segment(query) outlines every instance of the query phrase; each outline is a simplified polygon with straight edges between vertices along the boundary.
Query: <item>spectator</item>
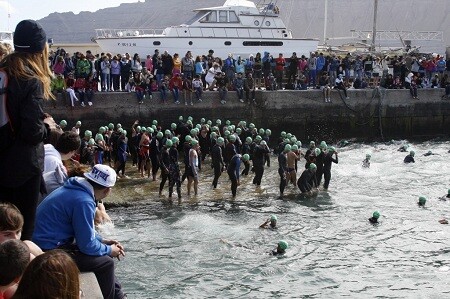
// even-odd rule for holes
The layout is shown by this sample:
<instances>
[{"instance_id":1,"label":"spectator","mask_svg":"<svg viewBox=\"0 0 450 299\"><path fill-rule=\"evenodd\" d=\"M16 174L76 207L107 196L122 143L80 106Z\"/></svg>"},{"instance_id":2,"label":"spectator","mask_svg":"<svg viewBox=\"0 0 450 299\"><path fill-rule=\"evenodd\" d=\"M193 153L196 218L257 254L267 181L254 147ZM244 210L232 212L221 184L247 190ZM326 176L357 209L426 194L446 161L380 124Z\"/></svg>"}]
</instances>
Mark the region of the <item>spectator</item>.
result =
<instances>
[{"instance_id":1,"label":"spectator","mask_svg":"<svg viewBox=\"0 0 450 299\"><path fill-rule=\"evenodd\" d=\"M71 254L81 272L92 271L96 276L104 298L124 298L124 294L114 275L114 263L112 258L124 255L124 247L117 241L104 239L95 232L94 226L95 200L102 200L108 196L116 181L116 173L111 167L98 164L93 167L91 172L84 174L85 178L75 177L71 178L60 188L51 193L39 206L36 217L36 230L32 238L43 250L62 249Z\"/></svg>"},{"instance_id":2,"label":"spectator","mask_svg":"<svg viewBox=\"0 0 450 299\"><path fill-rule=\"evenodd\" d=\"M176 104L180 104L179 97L181 92L183 88L183 82L181 78L180 77L180 73L175 73L173 77L170 79L169 84L169 88L171 91L174 99L174 103Z\"/></svg>"},{"instance_id":3,"label":"spectator","mask_svg":"<svg viewBox=\"0 0 450 299\"><path fill-rule=\"evenodd\" d=\"M197 73L192 82L192 84L193 90L197 98L198 102L202 102L201 98L202 96L203 91L203 87L204 87L202 82L200 79L200 75L198 74Z\"/></svg>"},{"instance_id":4,"label":"spectator","mask_svg":"<svg viewBox=\"0 0 450 299\"><path fill-rule=\"evenodd\" d=\"M180 75L181 73L181 71L182 63L178 53L175 53L173 57L173 64L172 73L172 77L176 75L176 74Z\"/></svg>"},{"instance_id":5,"label":"spectator","mask_svg":"<svg viewBox=\"0 0 450 299\"><path fill-rule=\"evenodd\" d=\"M63 74L64 74L65 67L65 63L64 58L63 56L57 56L57 58L55 64L53 66L53 70L56 75Z\"/></svg>"},{"instance_id":6,"label":"spectator","mask_svg":"<svg viewBox=\"0 0 450 299\"><path fill-rule=\"evenodd\" d=\"M121 90L123 91L127 91L126 88L126 86L130 78L131 66L131 61L127 58L126 54L125 56L123 56L120 62L120 68L121 86Z\"/></svg>"},{"instance_id":7,"label":"spectator","mask_svg":"<svg viewBox=\"0 0 450 299\"><path fill-rule=\"evenodd\" d=\"M185 105L188 105L188 100L191 106L193 105L192 98L192 93L193 89L192 80L190 73L186 74L183 74L182 84L182 88Z\"/></svg>"},{"instance_id":8,"label":"spectator","mask_svg":"<svg viewBox=\"0 0 450 299\"><path fill-rule=\"evenodd\" d=\"M0 202L9 202L17 206L24 218L24 223L22 239L29 240L33 232L35 215L39 194L41 190L43 163L43 142L47 135L47 129L44 123L44 116L42 104L43 100L52 99L51 86L51 79L52 73L48 65L48 48L46 34L42 27L37 22L30 20L25 20L18 23L14 33L15 52L5 57L0 66L7 72L9 79L8 90L9 118L10 124L5 127L14 129L1 130L0 139L0 151L1 155L0 164Z\"/></svg>"},{"instance_id":9,"label":"spectator","mask_svg":"<svg viewBox=\"0 0 450 299\"><path fill-rule=\"evenodd\" d=\"M258 52L255 57L254 66L253 65L255 83L255 87L256 89L256 85L259 89L261 89L262 73L262 61L261 54L262 53Z\"/></svg>"},{"instance_id":10,"label":"spectator","mask_svg":"<svg viewBox=\"0 0 450 299\"><path fill-rule=\"evenodd\" d=\"M193 62L191 51L187 51L185 55L182 59L181 61L182 67L182 71L185 77L190 76L188 77L193 78L194 72L194 60Z\"/></svg>"},{"instance_id":11,"label":"spectator","mask_svg":"<svg viewBox=\"0 0 450 299\"><path fill-rule=\"evenodd\" d=\"M164 70L164 75L169 76L173 75L172 74L172 70L174 65L172 56L166 51L165 50L161 57L163 72Z\"/></svg>"},{"instance_id":12,"label":"spectator","mask_svg":"<svg viewBox=\"0 0 450 299\"><path fill-rule=\"evenodd\" d=\"M308 60L309 79L309 86L315 87L316 85L316 81L317 63L317 58L316 58L314 53L311 53L311 55L309 59Z\"/></svg>"},{"instance_id":13,"label":"spectator","mask_svg":"<svg viewBox=\"0 0 450 299\"><path fill-rule=\"evenodd\" d=\"M84 54L80 53L80 55L76 65L76 78L88 78L89 75L93 72L93 68L91 63L86 58Z\"/></svg>"},{"instance_id":14,"label":"spectator","mask_svg":"<svg viewBox=\"0 0 450 299\"><path fill-rule=\"evenodd\" d=\"M0 298L11 298L16 291L16 285L20 280L25 270L30 262L30 253L28 247L24 243L19 240L7 240L7 241L0 243L0 263L1 267L0 276Z\"/></svg>"},{"instance_id":15,"label":"spectator","mask_svg":"<svg viewBox=\"0 0 450 299\"><path fill-rule=\"evenodd\" d=\"M244 94L244 80L242 77L243 74L241 73L237 73L236 77L234 80L233 84L234 88L236 91L239 101L242 103L244 102L243 98Z\"/></svg>"},{"instance_id":16,"label":"spectator","mask_svg":"<svg viewBox=\"0 0 450 299\"><path fill-rule=\"evenodd\" d=\"M246 93L246 98L247 104L251 104L251 102L256 103L255 100L255 96L256 84L254 79L252 73L248 73L247 76L247 77L244 81L244 89Z\"/></svg>"},{"instance_id":17,"label":"spectator","mask_svg":"<svg viewBox=\"0 0 450 299\"><path fill-rule=\"evenodd\" d=\"M117 56L113 56L113 58L111 62L111 67L110 69L111 73L111 77L112 87L114 91L119 91L120 89L120 80L121 68L121 64Z\"/></svg>"},{"instance_id":18,"label":"spectator","mask_svg":"<svg viewBox=\"0 0 450 299\"><path fill-rule=\"evenodd\" d=\"M73 260L70 255L61 250L51 250L35 258L28 266L24 272L14 296L11 298L15 299L38 298L43 298L56 299L60 298L71 299L79 299L82 295L80 287L79 275L79 271L76 264Z\"/></svg>"},{"instance_id":19,"label":"spectator","mask_svg":"<svg viewBox=\"0 0 450 299\"><path fill-rule=\"evenodd\" d=\"M336 88L343 91L345 97L348 101L349 98L347 94L347 90L344 84L343 77L343 76L341 73L336 79L335 84L335 88Z\"/></svg>"},{"instance_id":20,"label":"spectator","mask_svg":"<svg viewBox=\"0 0 450 299\"><path fill-rule=\"evenodd\" d=\"M138 54L136 53L135 53L131 62L131 71L133 74L134 75L136 73L140 73L142 70L142 66L140 58Z\"/></svg>"},{"instance_id":21,"label":"spectator","mask_svg":"<svg viewBox=\"0 0 450 299\"><path fill-rule=\"evenodd\" d=\"M279 57L276 59L275 60L275 76L277 85L277 89L283 89L282 82L283 84L283 79L284 69L286 62L284 58L282 53L279 53Z\"/></svg>"}]
</instances>

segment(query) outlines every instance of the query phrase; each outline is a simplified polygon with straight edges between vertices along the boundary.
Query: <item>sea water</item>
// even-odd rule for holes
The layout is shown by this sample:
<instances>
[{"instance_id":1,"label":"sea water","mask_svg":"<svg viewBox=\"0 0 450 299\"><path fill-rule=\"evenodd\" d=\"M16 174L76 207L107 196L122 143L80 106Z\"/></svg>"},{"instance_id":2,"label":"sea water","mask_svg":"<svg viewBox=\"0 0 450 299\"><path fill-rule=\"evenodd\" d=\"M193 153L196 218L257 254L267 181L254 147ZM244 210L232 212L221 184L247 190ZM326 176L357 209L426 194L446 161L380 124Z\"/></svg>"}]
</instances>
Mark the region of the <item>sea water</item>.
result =
<instances>
[{"instance_id":1,"label":"sea water","mask_svg":"<svg viewBox=\"0 0 450 299\"><path fill-rule=\"evenodd\" d=\"M332 178L328 191L321 191L314 197L301 196L297 187L291 185L286 188L284 199L279 199L277 160L273 156L271 167L266 167L261 187L252 186L252 174L242 178L236 199L231 198L230 183L225 172L221 175L219 189L211 189L212 175L209 163L205 163L201 172L198 197L186 197L186 183L182 186L183 198L182 203L167 201L167 188L160 198L157 192L159 183L130 178L119 182L112 197L131 197L142 200L131 206L108 210L115 226L103 227L103 235L120 240L125 247L126 255L116 266L116 274L129 298L334 298L338 297L357 298L387 297L392 298L450 298L450 226L438 223L441 218L450 218L450 201L439 200L450 187L450 141L439 141L411 144L416 153L416 163L404 164L403 160L407 153L396 151L404 141L391 144L354 144L338 149L339 163L332 166ZM279 240L286 240L290 245L283 258L269 255ZM273 214L277 215L279 228L275 230L263 229L258 227ZM380 223L374 226L367 221L374 211L381 212ZM360 166L367 152L372 155L370 169ZM425 207L418 207L418 196L425 196L427 200ZM437 155L423 156L429 149ZM303 159L298 164L302 170L304 163Z\"/></svg>"}]
</instances>

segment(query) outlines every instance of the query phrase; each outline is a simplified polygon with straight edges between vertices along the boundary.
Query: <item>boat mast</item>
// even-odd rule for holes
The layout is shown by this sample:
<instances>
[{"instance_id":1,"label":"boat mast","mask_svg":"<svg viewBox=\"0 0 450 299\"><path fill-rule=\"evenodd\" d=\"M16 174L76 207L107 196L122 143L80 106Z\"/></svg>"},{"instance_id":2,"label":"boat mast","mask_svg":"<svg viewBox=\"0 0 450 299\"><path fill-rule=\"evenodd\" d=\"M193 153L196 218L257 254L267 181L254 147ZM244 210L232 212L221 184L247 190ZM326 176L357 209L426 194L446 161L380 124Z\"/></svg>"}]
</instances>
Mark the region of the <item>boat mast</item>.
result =
<instances>
[{"instance_id":1,"label":"boat mast","mask_svg":"<svg viewBox=\"0 0 450 299\"><path fill-rule=\"evenodd\" d=\"M374 0L374 12L373 23L372 36L371 51L375 51L375 46L376 34L376 30L377 14L378 4L378 0Z\"/></svg>"},{"instance_id":2,"label":"boat mast","mask_svg":"<svg viewBox=\"0 0 450 299\"><path fill-rule=\"evenodd\" d=\"M327 45L327 23L328 7L328 0L325 0L324 18L324 26L323 37L323 41L324 45Z\"/></svg>"}]
</instances>

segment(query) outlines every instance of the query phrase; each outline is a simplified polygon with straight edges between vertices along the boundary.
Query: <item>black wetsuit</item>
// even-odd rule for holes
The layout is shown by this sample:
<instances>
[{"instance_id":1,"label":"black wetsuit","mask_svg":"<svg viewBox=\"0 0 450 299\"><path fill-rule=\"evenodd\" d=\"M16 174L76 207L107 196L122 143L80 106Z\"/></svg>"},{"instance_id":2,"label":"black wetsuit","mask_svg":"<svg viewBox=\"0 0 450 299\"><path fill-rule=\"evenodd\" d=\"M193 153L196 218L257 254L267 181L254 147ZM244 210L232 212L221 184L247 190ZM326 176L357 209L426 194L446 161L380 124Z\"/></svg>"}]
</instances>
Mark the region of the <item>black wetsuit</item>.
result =
<instances>
[{"instance_id":1,"label":"black wetsuit","mask_svg":"<svg viewBox=\"0 0 450 299\"><path fill-rule=\"evenodd\" d=\"M317 167L316 174L316 178L317 186L319 186L321 182L324 171L324 162L325 154L322 150L321 153L317 156L316 157L315 163ZM330 166L331 168L331 165Z\"/></svg>"},{"instance_id":2,"label":"black wetsuit","mask_svg":"<svg viewBox=\"0 0 450 299\"><path fill-rule=\"evenodd\" d=\"M324 183L324 189L328 189L329 184L331 177L331 169L332 163L338 163L338 157L334 158L332 153L327 153L324 158L323 165Z\"/></svg>"},{"instance_id":3,"label":"black wetsuit","mask_svg":"<svg viewBox=\"0 0 450 299\"><path fill-rule=\"evenodd\" d=\"M149 145L150 149L149 155L152 165L152 175L155 177L159 168L159 162L160 152L159 141L157 138L153 138L150 143Z\"/></svg>"},{"instance_id":4,"label":"black wetsuit","mask_svg":"<svg viewBox=\"0 0 450 299\"><path fill-rule=\"evenodd\" d=\"M404 159L404 163L415 163L414 157L410 155L407 155Z\"/></svg>"},{"instance_id":5,"label":"black wetsuit","mask_svg":"<svg viewBox=\"0 0 450 299\"><path fill-rule=\"evenodd\" d=\"M369 222L373 224L374 224L378 223L378 219L373 217L371 217L370 219L369 217Z\"/></svg>"},{"instance_id":6,"label":"black wetsuit","mask_svg":"<svg viewBox=\"0 0 450 299\"><path fill-rule=\"evenodd\" d=\"M368 159L364 159L362 163L362 166L366 168L369 168L370 166L370 160Z\"/></svg>"},{"instance_id":7,"label":"black wetsuit","mask_svg":"<svg viewBox=\"0 0 450 299\"><path fill-rule=\"evenodd\" d=\"M221 175L224 165L222 153L222 148L217 144L215 144L212 148L211 152L212 166L213 170L214 168L214 172L213 187L216 188L217 186L218 180Z\"/></svg>"},{"instance_id":8,"label":"black wetsuit","mask_svg":"<svg viewBox=\"0 0 450 299\"><path fill-rule=\"evenodd\" d=\"M253 153L252 159L253 161L253 166L255 174L255 176L253 180L253 184L260 185L264 171L264 158L266 153L269 153L269 150L267 146L266 146L258 145L260 146L255 146Z\"/></svg>"},{"instance_id":9,"label":"black wetsuit","mask_svg":"<svg viewBox=\"0 0 450 299\"><path fill-rule=\"evenodd\" d=\"M161 155L159 160L161 169L161 181L159 191L161 192L163 189L167 179L169 178L169 168L170 160L169 151L164 147L162 150Z\"/></svg>"},{"instance_id":10,"label":"black wetsuit","mask_svg":"<svg viewBox=\"0 0 450 299\"><path fill-rule=\"evenodd\" d=\"M239 154L235 154L231 159L228 165L227 169L227 173L231 182L231 189L233 197L235 197L236 196L238 183L239 177L239 169L241 161Z\"/></svg>"},{"instance_id":11,"label":"black wetsuit","mask_svg":"<svg viewBox=\"0 0 450 299\"><path fill-rule=\"evenodd\" d=\"M180 171L178 163L178 151L175 146L174 146L170 148L169 153L170 162L169 165L169 198L172 197L173 189L173 188L176 183L176 189L179 200L181 197L181 188Z\"/></svg>"},{"instance_id":12,"label":"black wetsuit","mask_svg":"<svg viewBox=\"0 0 450 299\"><path fill-rule=\"evenodd\" d=\"M287 184L287 178L286 173L288 172L287 163L287 158L286 153L282 152L278 155L278 159L279 167L278 172L280 176L280 183L279 187L280 191L280 195L282 195Z\"/></svg>"},{"instance_id":13,"label":"black wetsuit","mask_svg":"<svg viewBox=\"0 0 450 299\"><path fill-rule=\"evenodd\" d=\"M311 191L313 187L317 187L315 172L310 169L306 169L308 170L304 170L297 182L297 186L298 186L302 193Z\"/></svg>"},{"instance_id":14,"label":"black wetsuit","mask_svg":"<svg viewBox=\"0 0 450 299\"><path fill-rule=\"evenodd\" d=\"M189 164L189 154L191 147L190 143L188 142L184 142L183 147L183 157L184 157L183 161L185 165L185 170L182 176L182 177L181 181L183 182L187 177L187 172Z\"/></svg>"},{"instance_id":15,"label":"black wetsuit","mask_svg":"<svg viewBox=\"0 0 450 299\"><path fill-rule=\"evenodd\" d=\"M272 249L271 255L276 256L280 255L284 255L285 253L285 251L283 250L274 249L273 251Z\"/></svg>"},{"instance_id":16,"label":"black wetsuit","mask_svg":"<svg viewBox=\"0 0 450 299\"><path fill-rule=\"evenodd\" d=\"M229 142L228 142L225 147L225 150L223 155L223 159L226 167L227 167L229 162L231 159L236 153L236 149L233 143Z\"/></svg>"}]
</instances>

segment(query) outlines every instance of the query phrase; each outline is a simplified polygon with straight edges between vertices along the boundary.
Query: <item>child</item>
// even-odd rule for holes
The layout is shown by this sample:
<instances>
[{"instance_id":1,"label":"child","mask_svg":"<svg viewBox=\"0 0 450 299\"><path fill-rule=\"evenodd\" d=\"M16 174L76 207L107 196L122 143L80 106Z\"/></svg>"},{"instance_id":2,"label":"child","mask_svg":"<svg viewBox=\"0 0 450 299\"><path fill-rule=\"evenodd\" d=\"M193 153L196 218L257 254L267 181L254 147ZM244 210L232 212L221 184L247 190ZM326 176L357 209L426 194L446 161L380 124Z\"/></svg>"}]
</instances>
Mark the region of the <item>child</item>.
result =
<instances>
[{"instance_id":1,"label":"child","mask_svg":"<svg viewBox=\"0 0 450 299\"><path fill-rule=\"evenodd\" d=\"M77 101L79 101L75 94L74 85L75 87L75 81L73 73L69 73L68 77L66 80L66 90L68 93L70 97L71 107L74 107L74 100Z\"/></svg>"},{"instance_id":2,"label":"child","mask_svg":"<svg viewBox=\"0 0 450 299\"><path fill-rule=\"evenodd\" d=\"M8 203L0 203L0 244L6 241L11 240L20 240L24 221L23 216L15 205ZM32 241L26 240L24 242L28 248L33 257L42 254L42 250L34 243Z\"/></svg>"},{"instance_id":3,"label":"child","mask_svg":"<svg viewBox=\"0 0 450 299\"><path fill-rule=\"evenodd\" d=\"M0 244L0 263L1 267L0 276L0 298L4 298L7 299L12 297L16 291L16 286L22 276L30 261L30 253L28 247L22 241L18 240L8 240Z\"/></svg>"},{"instance_id":4,"label":"child","mask_svg":"<svg viewBox=\"0 0 450 299\"><path fill-rule=\"evenodd\" d=\"M165 104L167 97L167 93L169 89L169 78L168 76L164 76L164 77L161 81L159 86L161 101L162 104Z\"/></svg>"},{"instance_id":5,"label":"child","mask_svg":"<svg viewBox=\"0 0 450 299\"><path fill-rule=\"evenodd\" d=\"M198 102L202 102L201 97L202 97L203 89L204 88L203 83L201 80L201 79L200 75L196 75L194 78L194 80L192 82L192 87L195 94L197 98Z\"/></svg>"}]
</instances>

